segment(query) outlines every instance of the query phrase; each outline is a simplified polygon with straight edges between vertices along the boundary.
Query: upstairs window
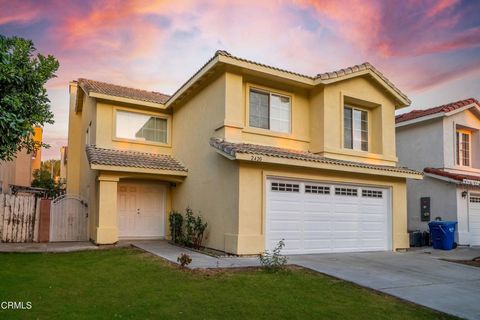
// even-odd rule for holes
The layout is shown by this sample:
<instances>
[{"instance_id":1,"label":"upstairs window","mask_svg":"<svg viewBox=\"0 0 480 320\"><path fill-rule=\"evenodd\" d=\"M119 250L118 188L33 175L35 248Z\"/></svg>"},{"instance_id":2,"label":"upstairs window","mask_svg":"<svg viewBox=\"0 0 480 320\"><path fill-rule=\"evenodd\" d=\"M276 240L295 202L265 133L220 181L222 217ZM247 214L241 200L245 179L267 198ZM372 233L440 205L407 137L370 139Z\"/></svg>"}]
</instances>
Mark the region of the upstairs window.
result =
<instances>
[{"instance_id":1,"label":"upstairs window","mask_svg":"<svg viewBox=\"0 0 480 320\"><path fill-rule=\"evenodd\" d=\"M356 150L368 151L368 115L367 111L357 109L349 106L344 106L344 148Z\"/></svg>"},{"instance_id":2,"label":"upstairs window","mask_svg":"<svg viewBox=\"0 0 480 320\"><path fill-rule=\"evenodd\" d=\"M469 131L463 130L457 130L456 133L456 161L457 165L462 166L470 166L470 152L471 148L470 144L471 140L471 134Z\"/></svg>"},{"instance_id":3,"label":"upstairs window","mask_svg":"<svg viewBox=\"0 0 480 320\"><path fill-rule=\"evenodd\" d=\"M291 101L289 97L279 95L252 89L249 93L249 126L252 127L265 129L277 132L289 133L291 129Z\"/></svg>"},{"instance_id":4,"label":"upstairs window","mask_svg":"<svg viewBox=\"0 0 480 320\"><path fill-rule=\"evenodd\" d=\"M151 115L117 110L116 115L116 137L125 139L143 141L162 143L167 143L167 119L156 117Z\"/></svg>"}]
</instances>

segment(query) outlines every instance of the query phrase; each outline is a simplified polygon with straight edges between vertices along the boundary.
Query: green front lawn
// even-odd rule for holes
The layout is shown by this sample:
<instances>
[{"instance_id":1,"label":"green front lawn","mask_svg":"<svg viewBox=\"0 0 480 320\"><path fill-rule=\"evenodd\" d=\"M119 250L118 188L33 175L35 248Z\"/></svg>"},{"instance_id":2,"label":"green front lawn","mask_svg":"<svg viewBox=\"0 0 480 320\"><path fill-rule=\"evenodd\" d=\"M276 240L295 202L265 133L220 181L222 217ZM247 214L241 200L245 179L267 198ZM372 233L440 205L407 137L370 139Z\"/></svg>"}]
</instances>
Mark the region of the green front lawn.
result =
<instances>
[{"instance_id":1,"label":"green front lawn","mask_svg":"<svg viewBox=\"0 0 480 320\"><path fill-rule=\"evenodd\" d=\"M0 254L0 301L32 301L32 310L0 310L0 319L27 319L31 318L48 319L207 319L317 319L451 319L445 315L335 279L305 270L291 270L274 274L259 270L230 271L218 272L184 271L142 251L124 248L120 249L50 254Z\"/></svg>"}]
</instances>

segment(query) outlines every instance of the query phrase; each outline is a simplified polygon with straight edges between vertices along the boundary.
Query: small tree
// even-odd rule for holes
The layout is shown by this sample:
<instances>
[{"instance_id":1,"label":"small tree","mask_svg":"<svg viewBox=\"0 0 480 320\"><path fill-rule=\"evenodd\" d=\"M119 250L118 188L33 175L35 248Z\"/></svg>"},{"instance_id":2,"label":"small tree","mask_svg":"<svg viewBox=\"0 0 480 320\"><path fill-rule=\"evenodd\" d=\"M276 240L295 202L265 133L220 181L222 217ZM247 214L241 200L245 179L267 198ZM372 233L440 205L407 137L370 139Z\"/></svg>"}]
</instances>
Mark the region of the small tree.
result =
<instances>
[{"instance_id":1,"label":"small tree","mask_svg":"<svg viewBox=\"0 0 480 320\"><path fill-rule=\"evenodd\" d=\"M51 55L33 54L36 50L32 41L16 37L8 38L0 34L0 156L0 160L12 160L18 151L26 149L30 154L42 147L49 147L48 145L33 139L33 127L53 123L53 115L50 109L50 101L44 86L48 80L54 77L59 65L58 61Z\"/></svg>"},{"instance_id":2,"label":"small tree","mask_svg":"<svg viewBox=\"0 0 480 320\"><path fill-rule=\"evenodd\" d=\"M51 176L51 174L49 171L40 169L39 171L38 169L34 171L32 183L32 187L36 187L46 189L47 191L47 196L49 197L53 197L58 194L61 189L63 188L63 184L61 182L57 183L55 181Z\"/></svg>"}]
</instances>

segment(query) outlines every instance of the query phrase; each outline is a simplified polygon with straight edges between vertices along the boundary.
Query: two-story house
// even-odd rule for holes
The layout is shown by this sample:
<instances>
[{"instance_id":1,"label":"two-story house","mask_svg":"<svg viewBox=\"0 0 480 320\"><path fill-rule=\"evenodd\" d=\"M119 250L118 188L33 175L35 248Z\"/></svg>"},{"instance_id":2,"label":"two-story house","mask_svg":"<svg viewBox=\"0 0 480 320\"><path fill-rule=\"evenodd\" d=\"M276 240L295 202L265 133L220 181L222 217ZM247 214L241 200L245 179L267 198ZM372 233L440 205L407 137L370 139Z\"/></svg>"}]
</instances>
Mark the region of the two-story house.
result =
<instances>
[{"instance_id":1,"label":"two-story house","mask_svg":"<svg viewBox=\"0 0 480 320\"><path fill-rule=\"evenodd\" d=\"M423 110L416 110L396 116L397 150L400 163L425 173L425 178L421 181L408 180L408 229L413 230L428 230L428 222L439 218L443 220L457 221L458 225L456 237L457 242L462 245L480 245L480 105L476 99L468 99Z\"/></svg>"},{"instance_id":2,"label":"two-story house","mask_svg":"<svg viewBox=\"0 0 480 320\"><path fill-rule=\"evenodd\" d=\"M408 247L406 193L406 178L421 179L422 175L410 169L398 167L395 145L395 110L409 105L409 99L374 67L367 63L333 72L307 76L235 57L224 51L219 51L171 96L84 79L71 83L67 192L79 194L88 199L91 214L89 236L97 244L107 244L128 238L168 238L167 215L172 208L182 210L188 206L199 212L208 223L206 246L237 254L255 254L274 247L280 239L285 239L285 253L308 253L392 250Z\"/></svg>"}]
</instances>

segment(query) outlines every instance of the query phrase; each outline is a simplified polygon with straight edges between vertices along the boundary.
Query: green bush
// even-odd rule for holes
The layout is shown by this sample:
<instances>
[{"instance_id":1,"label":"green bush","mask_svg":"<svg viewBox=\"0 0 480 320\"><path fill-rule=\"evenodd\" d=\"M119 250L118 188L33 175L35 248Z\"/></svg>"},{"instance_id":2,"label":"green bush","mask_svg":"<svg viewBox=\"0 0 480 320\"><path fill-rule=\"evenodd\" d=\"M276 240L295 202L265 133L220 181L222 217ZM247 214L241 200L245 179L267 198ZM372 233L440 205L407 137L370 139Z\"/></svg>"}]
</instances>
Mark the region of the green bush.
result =
<instances>
[{"instance_id":1,"label":"green bush","mask_svg":"<svg viewBox=\"0 0 480 320\"><path fill-rule=\"evenodd\" d=\"M185 267L191 263L192 262L192 258L186 253L181 253L179 257L177 257L177 262L180 263L181 267Z\"/></svg>"},{"instance_id":2,"label":"green bush","mask_svg":"<svg viewBox=\"0 0 480 320\"><path fill-rule=\"evenodd\" d=\"M186 211L185 226L185 231L184 244L187 246L192 247L197 249L201 248L205 231L209 223L204 222L200 215L195 217L191 208L187 207Z\"/></svg>"},{"instance_id":3,"label":"green bush","mask_svg":"<svg viewBox=\"0 0 480 320\"><path fill-rule=\"evenodd\" d=\"M269 271L277 271L283 269L288 262L287 257L281 254L281 250L285 247L284 238L278 242L278 244L271 253L267 250L259 256L260 263L264 267Z\"/></svg>"},{"instance_id":4,"label":"green bush","mask_svg":"<svg viewBox=\"0 0 480 320\"><path fill-rule=\"evenodd\" d=\"M170 233L172 237L172 241L175 243L179 243L183 242L183 216L178 212L174 210L172 210L169 215L169 219Z\"/></svg>"}]
</instances>

